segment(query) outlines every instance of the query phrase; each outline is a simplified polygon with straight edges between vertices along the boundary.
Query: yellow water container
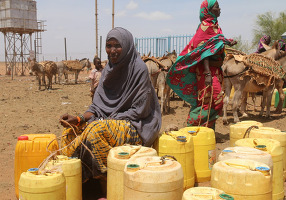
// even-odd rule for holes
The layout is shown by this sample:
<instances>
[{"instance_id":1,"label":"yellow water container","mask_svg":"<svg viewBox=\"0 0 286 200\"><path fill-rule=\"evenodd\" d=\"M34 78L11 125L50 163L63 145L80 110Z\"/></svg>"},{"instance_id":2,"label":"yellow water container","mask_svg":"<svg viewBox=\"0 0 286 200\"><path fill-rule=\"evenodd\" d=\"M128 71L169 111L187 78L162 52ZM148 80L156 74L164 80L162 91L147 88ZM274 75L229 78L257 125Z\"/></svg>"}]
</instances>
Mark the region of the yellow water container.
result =
<instances>
[{"instance_id":1,"label":"yellow water container","mask_svg":"<svg viewBox=\"0 0 286 200\"><path fill-rule=\"evenodd\" d=\"M47 147L49 143L53 140L54 140L49 146L48 150L53 151L58 150L58 142L53 139L57 139L55 134L26 134L18 137L18 140L15 148L14 171L14 176L15 190L17 198L19 197L18 184L19 179L22 172L26 172L28 169L37 167L42 163L44 159L50 155L50 152L47 151Z\"/></svg>"},{"instance_id":2,"label":"yellow water container","mask_svg":"<svg viewBox=\"0 0 286 200\"><path fill-rule=\"evenodd\" d=\"M66 180L66 200L81 200L82 198L82 171L81 160L77 158L64 156L65 155L58 155L56 159L49 162L46 168L46 170L53 171L62 171L64 176Z\"/></svg>"},{"instance_id":3,"label":"yellow water container","mask_svg":"<svg viewBox=\"0 0 286 200\"><path fill-rule=\"evenodd\" d=\"M286 157L285 159L286 153L286 132L283 132L278 129L273 128L269 127L260 127L257 129L251 129L249 137L252 138L265 138L274 139L280 142L280 144L283 150L283 161L284 177L284 181L286 177Z\"/></svg>"},{"instance_id":4,"label":"yellow water container","mask_svg":"<svg viewBox=\"0 0 286 200\"><path fill-rule=\"evenodd\" d=\"M156 148L157 151L159 156L169 155L174 156L177 160L182 166L184 175L184 189L186 189L194 186L195 181L194 160L194 148L193 139L192 135L188 133L184 133L177 131L169 131L171 132L166 132L162 134L159 138L157 147Z\"/></svg>"},{"instance_id":5,"label":"yellow water container","mask_svg":"<svg viewBox=\"0 0 286 200\"><path fill-rule=\"evenodd\" d=\"M162 157L156 156L146 156L142 157L138 157L132 160L127 162L124 171L124 200L136 199L145 200L180 200L182 199L184 183L183 171L180 163L174 160Z\"/></svg>"},{"instance_id":6,"label":"yellow water container","mask_svg":"<svg viewBox=\"0 0 286 200\"><path fill-rule=\"evenodd\" d=\"M229 195L225 194L225 192L221 190L215 188L209 187L192 187L194 188L190 188L185 191L184 191L182 200L225 200L223 199L234 200L232 199L234 198Z\"/></svg>"},{"instance_id":7,"label":"yellow water container","mask_svg":"<svg viewBox=\"0 0 286 200\"><path fill-rule=\"evenodd\" d=\"M261 123L256 121L248 120L246 121L242 121L232 125L230 125L230 131L229 135L230 137L230 146L233 147L236 141L243 138L246 133L247 129L251 127L252 126L256 126L261 127L264 125Z\"/></svg>"},{"instance_id":8,"label":"yellow water container","mask_svg":"<svg viewBox=\"0 0 286 200\"><path fill-rule=\"evenodd\" d=\"M244 146L256 148L267 152L272 156L273 165L273 169L272 174L273 174L272 187L272 195L273 195L272 199L275 200L280 200L284 199L284 193L283 172L283 150L281 146L279 141L271 139L265 138L244 138L246 139L241 139L236 141L235 144L237 146Z\"/></svg>"},{"instance_id":9,"label":"yellow water container","mask_svg":"<svg viewBox=\"0 0 286 200\"><path fill-rule=\"evenodd\" d=\"M273 165L272 156L268 153L264 151L250 147L237 146L235 147L228 147L226 148L219 154L218 159L217 161L221 161L231 159L247 159L263 163L270 167L271 171L273 170Z\"/></svg>"},{"instance_id":10,"label":"yellow water container","mask_svg":"<svg viewBox=\"0 0 286 200\"><path fill-rule=\"evenodd\" d=\"M222 190L226 193L230 195L236 200L272 200L272 192L271 171L269 167L263 163L245 159L227 159L229 160L220 161L215 164L212 171L211 180L211 186L218 189Z\"/></svg>"},{"instance_id":11,"label":"yellow water container","mask_svg":"<svg viewBox=\"0 0 286 200\"><path fill-rule=\"evenodd\" d=\"M120 146L112 148L109 152L107 160L107 199L118 200L123 200L124 180L123 182L125 164L130 160L131 160L138 157L145 156L157 156L157 153L155 149L147 147L132 145L123 145L125 146Z\"/></svg>"},{"instance_id":12,"label":"yellow water container","mask_svg":"<svg viewBox=\"0 0 286 200\"><path fill-rule=\"evenodd\" d=\"M213 129L205 127L197 127L193 126L195 127L186 127L179 130L179 132L183 133L187 133L191 135L192 135L193 139L194 147L194 160L195 176L196 182L202 182L209 181L210 179L212 166L213 166L216 160L216 153L215 146L216 148L215 134Z\"/></svg>"},{"instance_id":13,"label":"yellow water container","mask_svg":"<svg viewBox=\"0 0 286 200\"><path fill-rule=\"evenodd\" d=\"M20 177L19 184L19 199L22 200L65 200L66 198L66 186L65 179L62 173L49 173L42 175L38 175L35 170L37 169L31 169L27 172L23 172Z\"/></svg>"}]
</instances>

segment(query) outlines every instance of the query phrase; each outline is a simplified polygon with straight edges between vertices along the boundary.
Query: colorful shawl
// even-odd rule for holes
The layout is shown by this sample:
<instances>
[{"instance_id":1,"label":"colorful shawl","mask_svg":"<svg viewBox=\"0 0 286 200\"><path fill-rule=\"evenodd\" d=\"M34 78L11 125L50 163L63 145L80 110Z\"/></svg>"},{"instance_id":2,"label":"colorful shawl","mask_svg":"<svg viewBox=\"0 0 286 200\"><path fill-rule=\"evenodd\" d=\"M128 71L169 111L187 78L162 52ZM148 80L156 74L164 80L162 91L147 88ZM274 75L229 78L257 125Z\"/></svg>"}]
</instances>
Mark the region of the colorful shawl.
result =
<instances>
[{"instance_id":1,"label":"colorful shawl","mask_svg":"<svg viewBox=\"0 0 286 200\"><path fill-rule=\"evenodd\" d=\"M265 51L266 51L263 45L264 44L269 45L271 41L271 37L269 35L265 35L262 37L261 38L258 45L257 51L254 53L261 53Z\"/></svg>"},{"instance_id":2,"label":"colorful shawl","mask_svg":"<svg viewBox=\"0 0 286 200\"><path fill-rule=\"evenodd\" d=\"M217 60L222 61L224 58L224 54L219 56L219 52L223 52L224 44L230 44L231 40L226 39L222 33L222 31L217 22L217 17L210 12L210 10L214 4L215 4L216 0L204 0L201 5L200 12L200 20L201 22L197 29L196 33L189 43L181 53L169 71L166 79L168 84L174 92L184 100L189 103L193 106L197 106L197 89L196 82L197 84L196 75L193 68L205 58L209 57L213 60Z\"/></svg>"}]
</instances>

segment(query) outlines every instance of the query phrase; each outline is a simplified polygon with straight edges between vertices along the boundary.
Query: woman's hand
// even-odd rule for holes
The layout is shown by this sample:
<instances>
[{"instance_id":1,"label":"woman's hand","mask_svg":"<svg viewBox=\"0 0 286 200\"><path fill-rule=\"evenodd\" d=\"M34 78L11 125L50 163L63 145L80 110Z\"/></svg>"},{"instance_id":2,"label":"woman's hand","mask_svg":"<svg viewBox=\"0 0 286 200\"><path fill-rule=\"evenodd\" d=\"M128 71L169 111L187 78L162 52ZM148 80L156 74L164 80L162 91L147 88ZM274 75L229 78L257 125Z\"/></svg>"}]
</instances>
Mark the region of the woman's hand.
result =
<instances>
[{"instance_id":1,"label":"woman's hand","mask_svg":"<svg viewBox=\"0 0 286 200\"><path fill-rule=\"evenodd\" d=\"M237 41L233 41L235 40L231 41L230 45L228 46L233 46L237 44Z\"/></svg>"},{"instance_id":2,"label":"woman's hand","mask_svg":"<svg viewBox=\"0 0 286 200\"><path fill-rule=\"evenodd\" d=\"M70 126L66 123L72 124L70 125L76 125L78 124L78 120L76 116L73 116L66 113L67 114L62 115L60 118L60 122L63 127L68 127ZM67 123L63 122L64 121L68 122Z\"/></svg>"}]
</instances>

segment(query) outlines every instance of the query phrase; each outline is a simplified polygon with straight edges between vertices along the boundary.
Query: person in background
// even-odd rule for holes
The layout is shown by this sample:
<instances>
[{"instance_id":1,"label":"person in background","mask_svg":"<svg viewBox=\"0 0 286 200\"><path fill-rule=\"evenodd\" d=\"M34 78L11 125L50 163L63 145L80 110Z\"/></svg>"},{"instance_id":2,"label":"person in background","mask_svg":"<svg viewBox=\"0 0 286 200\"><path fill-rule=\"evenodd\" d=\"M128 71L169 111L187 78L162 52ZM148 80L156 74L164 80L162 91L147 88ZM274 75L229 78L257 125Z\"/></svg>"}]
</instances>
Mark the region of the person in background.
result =
<instances>
[{"instance_id":1,"label":"person in background","mask_svg":"<svg viewBox=\"0 0 286 200\"><path fill-rule=\"evenodd\" d=\"M101 75L103 68L101 64L101 59L99 57L95 56L93 60L94 66L95 64L95 69L93 69L90 73L89 77L91 81L90 82L90 94L92 98L93 101L94 94L97 87L98 86Z\"/></svg>"},{"instance_id":2,"label":"person in background","mask_svg":"<svg viewBox=\"0 0 286 200\"><path fill-rule=\"evenodd\" d=\"M283 51L286 51L286 42L285 44L284 40L280 39L281 40L278 40L279 49Z\"/></svg>"},{"instance_id":3,"label":"person in background","mask_svg":"<svg viewBox=\"0 0 286 200\"><path fill-rule=\"evenodd\" d=\"M254 53L261 53L266 51L265 47L264 46L264 45L268 45L269 46L271 41L271 37L268 35L264 35L259 41L257 51Z\"/></svg>"},{"instance_id":4,"label":"person in background","mask_svg":"<svg viewBox=\"0 0 286 200\"><path fill-rule=\"evenodd\" d=\"M221 113L223 106L223 93L221 85L222 84L223 76L221 68L225 55L224 50L225 44L231 46L237 44L234 40L225 38L219 25L217 19L220 15L221 11L217 0L204 0L201 5L200 10L200 23L195 34L189 43L180 54L176 61L172 66L167 75L166 81L174 92L178 94L182 99L191 104L190 112L187 118L187 126L206 126L215 129L215 122Z\"/></svg>"},{"instance_id":5,"label":"person in background","mask_svg":"<svg viewBox=\"0 0 286 200\"><path fill-rule=\"evenodd\" d=\"M113 29L107 34L106 41L106 52L108 56L108 62L103 71L97 88L95 91L93 101L89 108L84 114L75 115L65 114L60 117L60 124L65 127L60 145L63 147L62 154L72 157L77 157L81 159L82 163L82 173L83 183L92 178L95 179L106 180L107 166L107 157L110 149L114 147L126 144L137 145L151 146L158 136L161 125L161 114L158 99L150 80L148 70L146 65L142 60L134 45L132 34L128 30L118 27Z\"/></svg>"}]
</instances>

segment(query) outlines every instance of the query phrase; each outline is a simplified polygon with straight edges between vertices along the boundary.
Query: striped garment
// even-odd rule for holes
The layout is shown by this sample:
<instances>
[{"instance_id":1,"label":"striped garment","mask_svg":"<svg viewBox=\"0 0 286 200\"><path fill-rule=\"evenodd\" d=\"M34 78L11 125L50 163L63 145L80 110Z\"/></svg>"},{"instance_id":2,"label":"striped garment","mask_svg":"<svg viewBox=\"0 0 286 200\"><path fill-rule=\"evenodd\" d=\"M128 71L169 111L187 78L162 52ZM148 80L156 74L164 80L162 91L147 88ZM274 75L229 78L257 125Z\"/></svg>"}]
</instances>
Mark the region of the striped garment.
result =
<instances>
[{"instance_id":1,"label":"striped garment","mask_svg":"<svg viewBox=\"0 0 286 200\"><path fill-rule=\"evenodd\" d=\"M90 177L97 178L105 178L107 169L107 157L110 149L114 147L119 146L126 144L137 145L142 144L142 140L136 130L131 124L131 123L125 120L98 120L94 121L88 125L83 130L77 131L77 138L76 136L71 128L65 128L62 134L63 136L61 140L62 154L71 157L77 157L81 159L82 163L82 179L85 183ZM85 147L80 143L82 142L87 146ZM87 148L91 150L88 152Z\"/></svg>"}]
</instances>

